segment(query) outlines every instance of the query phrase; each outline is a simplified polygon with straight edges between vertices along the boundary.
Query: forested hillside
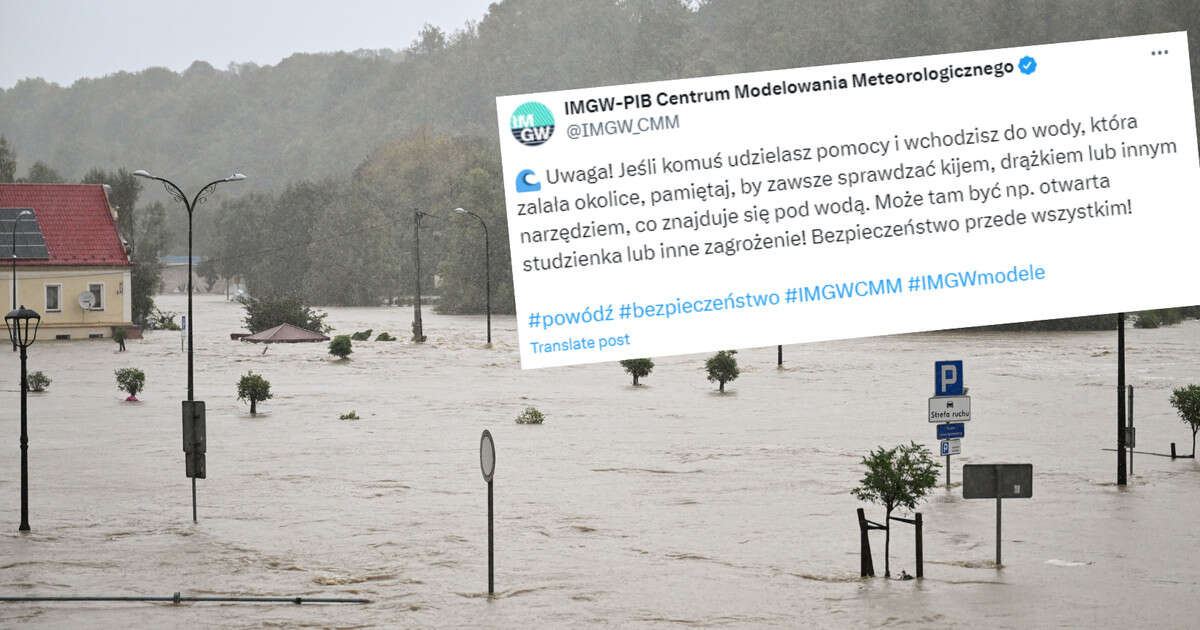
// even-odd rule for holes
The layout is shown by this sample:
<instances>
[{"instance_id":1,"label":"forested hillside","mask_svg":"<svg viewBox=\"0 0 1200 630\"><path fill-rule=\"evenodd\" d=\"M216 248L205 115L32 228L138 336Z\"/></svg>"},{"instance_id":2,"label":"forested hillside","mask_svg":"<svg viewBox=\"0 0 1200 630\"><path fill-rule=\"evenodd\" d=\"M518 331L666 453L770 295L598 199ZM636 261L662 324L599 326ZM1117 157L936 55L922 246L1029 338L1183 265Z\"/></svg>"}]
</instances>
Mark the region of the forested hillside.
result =
<instances>
[{"instance_id":1,"label":"forested hillside","mask_svg":"<svg viewBox=\"0 0 1200 630\"><path fill-rule=\"evenodd\" d=\"M793 0L708 0L690 8L671 0L507 0L492 5L487 15L451 34L430 27L420 34L397 33L397 51L294 55L273 66L240 65L221 70L199 60L181 74L160 68L78 81L69 88L31 78L0 92L0 130L20 157L19 174L41 160L73 182L94 166L144 168L176 177L191 186L236 169L249 175L245 190L278 191L290 181L347 175L379 145L418 129L495 139L495 95L811 65L1175 30L1192 30L1193 68L1200 67L1200 3L1193 0L1009 0L868 0L864 2L800 2Z\"/></svg>"},{"instance_id":2,"label":"forested hillside","mask_svg":"<svg viewBox=\"0 0 1200 630\"><path fill-rule=\"evenodd\" d=\"M451 34L429 26L418 34L397 34L397 50L292 55L275 66L237 65L221 70L199 60L181 74L160 68L82 80L67 88L32 78L0 92L0 133L18 164L0 164L0 172L35 181L78 181L89 170L147 169L175 180L189 190L238 170L250 179L222 186L196 217L197 253L211 258L209 275L242 277L254 294L289 293L318 304L376 304L411 292L413 210L435 213L421 227L422 286L431 287L435 272L442 280L440 309L452 312L480 312L483 307L484 264L479 222L452 210L459 206L479 214L489 225L495 310L512 312L513 299L494 104L497 95L1181 30L1189 31L1194 94L1200 94L1200 3L1195 0L871 0L848 2L777 0L585 0L506 0L491 5L486 15ZM165 202L175 253L184 242L185 215L155 187L146 189L145 200Z\"/></svg>"}]
</instances>

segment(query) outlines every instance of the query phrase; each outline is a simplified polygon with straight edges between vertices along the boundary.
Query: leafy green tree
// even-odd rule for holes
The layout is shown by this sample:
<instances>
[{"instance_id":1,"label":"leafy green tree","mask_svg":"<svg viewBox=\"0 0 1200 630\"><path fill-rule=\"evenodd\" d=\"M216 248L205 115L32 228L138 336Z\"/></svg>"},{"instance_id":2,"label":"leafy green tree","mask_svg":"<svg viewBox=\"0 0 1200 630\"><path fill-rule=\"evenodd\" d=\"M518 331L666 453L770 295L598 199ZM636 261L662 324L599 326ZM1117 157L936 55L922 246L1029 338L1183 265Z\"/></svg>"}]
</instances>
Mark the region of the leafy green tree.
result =
<instances>
[{"instance_id":1,"label":"leafy green tree","mask_svg":"<svg viewBox=\"0 0 1200 630\"><path fill-rule=\"evenodd\" d=\"M732 350L722 350L706 360L705 366L707 374L707 380L711 382L719 382L719 391L724 394L726 382L734 381L741 373L734 356L738 351Z\"/></svg>"},{"instance_id":2,"label":"leafy green tree","mask_svg":"<svg viewBox=\"0 0 1200 630\"><path fill-rule=\"evenodd\" d=\"M1175 389L1171 395L1170 402L1176 409L1182 421L1190 426L1192 433L1192 457L1195 457L1196 436L1200 429L1200 386L1194 385L1189 385L1185 387Z\"/></svg>"},{"instance_id":3,"label":"leafy green tree","mask_svg":"<svg viewBox=\"0 0 1200 630\"><path fill-rule=\"evenodd\" d=\"M116 378L117 388L130 394L126 401L137 401L136 394L144 389L145 379L145 375L143 371L139 369L130 367L116 370L114 374Z\"/></svg>"},{"instance_id":4,"label":"leafy green tree","mask_svg":"<svg viewBox=\"0 0 1200 630\"><path fill-rule=\"evenodd\" d=\"M907 445L899 445L890 449L881 447L871 452L869 456L863 458L862 463L867 470L858 487L851 493L860 500L880 504L886 510L885 551L885 576L891 577L889 560L891 515L893 510L901 507L911 511L927 495L937 482L938 466L925 446L912 442Z\"/></svg>"},{"instance_id":5,"label":"leafy green tree","mask_svg":"<svg viewBox=\"0 0 1200 630\"><path fill-rule=\"evenodd\" d=\"M286 323L311 331L324 333L329 331L331 327L323 323L328 313L318 312L303 303L297 296L268 296L260 298L249 296L238 297L245 310L244 324L253 334Z\"/></svg>"},{"instance_id":6,"label":"leafy green tree","mask_svg":"<svg viewBox=\"0 0 1200 630\"><path fill-rule=\"evenodd\" d=\"M654 367L653 361L648 358L640 358L638 359L629 359L620 361L620 364L628 374L632 375L633 385L636 386L639 384L639 379L648 376L652 371Z\"/></svg>"},{"instance_id":7,"label":"leafy green tree","mask_svg":"<svg viewBox=\"0 0 1200 630\"><path fill-rule=\"evenodd\" d=\"M30 183L43 183L50 184L63 183L64 179L58 172L47 164L41 161L36 161L30 168L26 177L19 181Z\"/></svg>"},{"instance_id":8,"label":"leafy green tree","mask_svg":"<svg viewBox=\"0 0 1200 630\"><path fill-rule=\"evenodd\" d=\"M166 253L171 241L171 236L166 225L166 210L161 202L155 202L140 210L137 215L133 230L137 233L135 248L131 256L132 269L131 278L132 289L131 296L132 319L136 323L144 325L156 309L153 297L159 292L163 267L160 258Z\"/></svg>"},{"instance_id":9,"label":"leafy green tree","mask_svg":"<svg viewBox=\"0 0 1200 630\"><path fill-rule=\"evenodd\" d=\"M82 179L80 183L89 184L101 184L109 186L108 198L111 205L115 207L117 211L118 230L130 246L136 247L135 221L137 212L136 205L143 187L141 180L122 167L115 172L111 172L98 168L94 168L87 172Z\"/></svg>"},{"instance_id":10,"label":"leafy green tree","mask_svg":"<svg viewBox=\"0 0 1200 630\"><path fill-rule=\"evenodd\" d=\"M10 183L15 181L15 176L17 164L16 156L15 152L11 149L6 138L0 134L0 183Z\"/></svg>"},{"instance_id":11,"label":"leafy green tree","mask_svg":"<svg viewBox=\"0 0 1200 630\"><path fill-rule=\"evenodd\" d=\"M446 245L438 266L438 273L443 283L436 308L439 313L484 313L487 303L487 278L488 266L484 246L484 234L478 220L471 216L455 213L439 235ZM500 172L493 166L472 168L462 176L462 193L451 202L453 207L462 207L478 215L487 225L488 242L490 246L491 304L494 313L511 313L515 311L512 283L507 220ZM464 146L464 150L483 150Z\"/></svg>"},{"instance_id":12,"label":"leafy green tree","mask_svg":"<svg viewBox=\"0 0 1200 630\"><path fill-rule=\"evenodd\" d=\"M346 359L352 352L352 342L349 335L338 335L333 338L329 344L329 353L341 359Z\"/></svg>"},{"instance_id":13,"label":"leafy green tree","mask_svg":"<svg viewBox=\"0 0 1200 630\"><path fill-rule=\"evenodd\" d=\"M262 376L249 371L248 373L240 378L237 387L238 400L243 401L248 400L250 404L250 415L256 415L256 403L260 401L264 401L272 398L271 387L269 382Z\"/></svg>"}]
</instances>

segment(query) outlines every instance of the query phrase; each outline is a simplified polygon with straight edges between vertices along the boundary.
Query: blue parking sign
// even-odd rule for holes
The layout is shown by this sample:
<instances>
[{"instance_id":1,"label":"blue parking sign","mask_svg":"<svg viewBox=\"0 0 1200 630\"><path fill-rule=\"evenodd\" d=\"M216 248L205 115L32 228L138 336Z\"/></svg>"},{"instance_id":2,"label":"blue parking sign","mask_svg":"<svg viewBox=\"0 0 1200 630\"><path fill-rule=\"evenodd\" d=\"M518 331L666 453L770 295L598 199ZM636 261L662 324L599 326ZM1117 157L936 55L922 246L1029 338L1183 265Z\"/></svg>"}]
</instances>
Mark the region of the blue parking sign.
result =
<instances>
[{"instance_id":1,"label":"blue parking sign","mask_svg":"<svg viewBox=\"0 0 1200 630\"><path fill-rule=\"evenodd\" d=\"M963 360L954 360L952 361L935 361L935 396L963 396Z\"/></svg>"}]
</instances>

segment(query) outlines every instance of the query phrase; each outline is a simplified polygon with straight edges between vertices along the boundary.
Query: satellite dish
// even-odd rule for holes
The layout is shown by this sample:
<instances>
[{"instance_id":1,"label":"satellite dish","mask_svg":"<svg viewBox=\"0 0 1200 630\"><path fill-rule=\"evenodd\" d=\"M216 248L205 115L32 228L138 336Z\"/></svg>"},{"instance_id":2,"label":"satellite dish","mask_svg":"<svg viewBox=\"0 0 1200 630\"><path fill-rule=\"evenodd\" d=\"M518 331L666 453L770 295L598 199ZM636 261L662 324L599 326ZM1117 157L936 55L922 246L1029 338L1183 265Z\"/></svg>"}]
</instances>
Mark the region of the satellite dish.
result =
<instances>
[{"instance_id":1,"label":"satellite dish","mask_svg":"<svg viewBox=\"0 0 1200 630\"><path fill-rule=\"evenodd\" d=\"M88 291L83 291L78 296L78 302L81 307L86 310L91 309L94 305L94 297L92 293Z\"/></svg>"}]
</instances>

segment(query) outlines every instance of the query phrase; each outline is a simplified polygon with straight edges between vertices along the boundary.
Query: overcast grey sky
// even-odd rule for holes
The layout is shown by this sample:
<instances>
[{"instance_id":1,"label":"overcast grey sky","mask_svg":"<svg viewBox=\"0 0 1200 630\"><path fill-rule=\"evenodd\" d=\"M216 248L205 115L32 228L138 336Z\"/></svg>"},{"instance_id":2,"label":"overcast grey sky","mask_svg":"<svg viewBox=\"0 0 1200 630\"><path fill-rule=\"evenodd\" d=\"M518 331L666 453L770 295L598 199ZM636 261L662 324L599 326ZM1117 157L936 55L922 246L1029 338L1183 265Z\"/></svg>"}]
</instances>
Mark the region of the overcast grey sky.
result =
<instances>
[{"instance_id":1,"label":"overcast grey sky","mask_svg":"<svg viewBox=\"0 0 1200 630\"><path fill-rule=\"evenodd\" d=\"M426 21L452 32L469 20L480 20L492 0L251 0L0 0L0 88L8 88L25 77L38 77L67 86L82 77L99 77L118 71L136 71L156 65L180 71L199 58L222 70L232 61L272 65L293 53L407 47Z\"/></svg>"}]
</instances>

